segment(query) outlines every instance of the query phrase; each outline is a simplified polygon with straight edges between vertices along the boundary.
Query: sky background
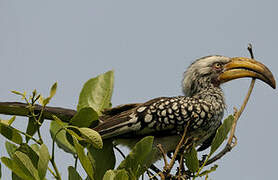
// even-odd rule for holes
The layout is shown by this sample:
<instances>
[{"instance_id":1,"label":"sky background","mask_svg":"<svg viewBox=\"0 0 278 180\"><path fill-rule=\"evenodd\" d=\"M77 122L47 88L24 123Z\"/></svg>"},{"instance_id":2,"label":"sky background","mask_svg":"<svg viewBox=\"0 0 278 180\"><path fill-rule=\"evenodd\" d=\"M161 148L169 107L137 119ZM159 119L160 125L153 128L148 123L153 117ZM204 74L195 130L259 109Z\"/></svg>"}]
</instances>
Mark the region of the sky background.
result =
<instances>
[{"instance_id":1,"label":"sky background","mask_svg":"<svg viewBox=\"0 0 278 180\"><path fill-rule=\"evenodd\" d=\"M278 28L278 3L274 0L257 1L253 0L238 0L228 1L218 0L202 1L198 0L192 1L179 0L175 1L157 0L142 0L138 1L124 0L97 1L91 0L76 1L72 0L50 0L46 1L30 0L0 0L0 101L20 101L20 98L10 93L10 90L26 91L31 92L35 88L44 95L48 95L50 86L58 80L58 92L49 105L75 109L77 105L79 93L83 84L89 79L111 69L115 69L115 86L112 100L113 106L126 103L143 102L155 97L182 95L181 82L183 71L196 59L206 55L217 54L228 56L250 56L246 48L248 43L253 44L255 58L267 65L277 80L278 64L277 56ZM277 133L278 122L276 112L278 105L277 90L272 89L260 81L256 81L253 93L245 111L239 121L236 133L238 144L235 148L217 163L220 167L210 175L211 179L219 180L223 179L228 180L241 179L245 180L276 179L277 175L278 148ZM232 113L234 106L239 107L249 87L250 79L242 79L227 83L223 87L228 108L226 114ZM56 157L63 179L67 179L67 167L73 164L73 158L60 150ZM24 129L27 125L27 118L17 118L16 126ZM4 147L5 138L0 137L0 156L7 156ZM42 132L47 135L46 141L50 148L51 140L48 131L48 122ZM2 166L3 179L10 179L10 171ZM1 114L0 118L9 118Z\"/></svg>"}]
</instances>

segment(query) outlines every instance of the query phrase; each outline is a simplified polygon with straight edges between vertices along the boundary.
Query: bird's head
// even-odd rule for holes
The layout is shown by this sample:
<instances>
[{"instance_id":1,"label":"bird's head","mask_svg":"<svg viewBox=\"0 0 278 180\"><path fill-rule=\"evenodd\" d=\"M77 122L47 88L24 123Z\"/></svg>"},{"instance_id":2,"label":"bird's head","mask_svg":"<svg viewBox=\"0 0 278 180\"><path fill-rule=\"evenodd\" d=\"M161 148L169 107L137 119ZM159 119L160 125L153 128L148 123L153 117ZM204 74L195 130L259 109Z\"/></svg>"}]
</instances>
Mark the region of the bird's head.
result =
<instances>
[{"instance_id":1,"label":"bird's head","mask_svg":"<svg viewBox=\"0 0 278 180\"><path fill-rule=\"evenodd\" d=\"M207 56L199 59L192 63L188 68L184 74L184 77L182 83L183 91L186 96L191 96L205 88L214 87L219 87L221 84L231 80L240 78L247 77L257 78L263 81L275 89L276 87L276 83L274 78L270 70L266 66L259 62L252 59L240 57L236 57L232 58L216 55L211 56Z\"/></svg>"}]
</instances>

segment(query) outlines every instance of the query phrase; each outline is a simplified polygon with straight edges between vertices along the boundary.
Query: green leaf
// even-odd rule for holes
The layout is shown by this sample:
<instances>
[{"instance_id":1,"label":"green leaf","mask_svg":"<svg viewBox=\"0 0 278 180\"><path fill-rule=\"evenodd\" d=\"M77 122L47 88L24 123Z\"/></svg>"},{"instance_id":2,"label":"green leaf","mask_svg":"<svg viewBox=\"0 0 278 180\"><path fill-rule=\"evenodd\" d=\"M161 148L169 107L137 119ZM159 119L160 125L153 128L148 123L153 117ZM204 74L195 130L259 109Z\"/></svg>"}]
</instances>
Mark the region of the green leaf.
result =
<instances>
[{"instance_id":1,"label":"green leaf","mask_svg":"<svg viewBox=\"0 0 278 180\"><path fill-rule=\"evenodd\" d=\"M34 180L34 178L30 175L26 173L21 169L20 165L11 159L10 159L6 157L2 157L1 160L3 163L4 164L14 173L18 176L23 179Z\"/></svg>"},{"instance_id":2,"label":"green leaf","mask_svg":"<svg viewBox=\"0 0 278 180\"><path fill-rule=\"evenodd\" d=\"M42 144L39 150L39 159L38 164L37 168L38 166L38 171L40 179L44 179L44 178L46 174L47 169L50 158L50 156L46 145L44 144Z\"/></svg>"},{"instance_id":3,"label":"green leaf","mask_svg":"<svg viewBox=\"0 0 278 180\"><path fill-rule=\"evenodd\" d=\"M16 151L14 154L13 160L18 164L19 164L20 167L24 172L26 175L34 177L32 178L38 180L40 179L38 173L37 169L34 166L31 160L26 154L19 151Z\"/></svg>"},{"instance_id":4,"label":"green leaf","mask_svg":"<svg viewBox=\"0 0 278 180\"><path fill-rule=\"evenodd\" d=\"M48 97L52 98L56 93L57 87L57 82L55 82L52 86L50 90L50 96Z\"/></svg>"},{"instance_id":5,"label":"green leaf","mask_svg":"<svg viewBox=\"0 0 278 180\"><path fill-rule=\"evenodd\" d=\"M61 119L54 115L52 115L52 116L55 121L56 122L62 127L68 126L67 125L67 123L63 122Z\"/></svg>"},{"instance_id":6,"label":"green leaf","mask_svg":"<svg viewBox=\"0 0 278 180\"><path fill-rule=\"evenodd\" d=\"M78 111L83 108L86 107L91 107L100 115L102 110L111 106L111 98L113 90L114 77L114 73L113 71L109 71L89 80L85 83L81 91L77 108Z\"/></svg>"},{"instance_id":7,"label":"green leaf","mask_svg":"<svg viewBox=\"0 0 278 180\"><path fill-rule=\"evenodd\" d=\"M211 148L210 151L210 155L212 155L219 147L227 137L228 134L232 126L234 120L234 116L233 115L229 115L224 121L222 125L217 129L217 132L212 142Z\"/></svg>"},{"instance_id":8,"label":"green leaf","mask_svg":"<svg viewBox=\"0 0 278 180\"><path fill-rule=\"evenodd\" d=\"M79 128L79 130L82 135L82 136L85 140L86 141L91 144L95 147L99 149L101 149L103 146L102 138L101 138L100 134L96 131L92 129L88 128L84 128L86 127L82 128Z\"/></svg>"},{"instance_id":9,"label":"green leaf","mask_svg":"<svg viewBox=\"0 0 278 180\"><path fill-rule=\"evenodd\" d=\"M39 128L39 126L35 119L33 118L35 117L29 117L29 119L27 127L26 134L30 135L31 136L32 136L36 133ZM30 139L30 137L26 136L25 137L27 143Z\"/></svg>"},{"instance_id":10,"label":"green leaf","mask_svg":"<svg viewBox=\"0 0 278 180\"><path fill-rule=\"evenodd\" d=\"M0 162L0 180L2 176L2 171L1 164Z\"/></svg>"},{"instance_id":11,"label":"green leaf","mask_svg":"<svg viewBox=\"0 0 278 180\"><path fill-rule=\"evenodd\" d=\"M23 179L18 176L13 172L12 173L12 180L25 180Z\"/></svg>"},{"instance_id":12,"label":"green leaf","mask_svg":"<svg viewBox=\"0 0 278 180\"><path fill-rule=\"evenodd\" d=\"M43 105L44 98L41 94L39 97L39 104Z\"/></svg>"},{"instance_id":13,"label":"green leaf","mask_svg":"<svg viewBox=\"0 0 278 180\"><path fill-rule=\"evenodd\" d=\"M59 130L65 127L66 123L61 122L54 120L56 121L52 121L50 125L50 132L52 139L53 139L56 134L56 137L55 142L57 143L58 147L62 149L66 152L73 154L77 153L76 152L75 149L68 141L66 137L66 132L65 130L61 130L61 131ZM58 130L59 132L57 135Z\"/></svg>"},{"instance_id":14,"label":"green leaf","mask_svg":"<svg viewBox=\"0 0 278 180\"><path fill-rule=\"evenodd\" d=\"M5 144L6 149L8 154L9 154L10 158L11 156L12 158L14 153L18 147L14 144L13 144L8 141L6 141Z\"/></svg>"},{"instance_id":15,"label":"green leaf","mask_svg":"<svg viewBox=\"0 0 278 180\"><path fill-rule=\"evenodd\" d=\"M149 167L146 167L146 162L148 162L149 155L152 153L153 141L154 137L150 136L148 136L139 141L133 148L129 154L120 164L117 169L125 169L129 171L130 173L131 174L137 178L139 178L139 176L143 174L143 172Z\"/></svg>"},{"instance_id":16,"label":"green leaf","mask_svg":"<svg viewBox=\"0 0 278 180\"><path fill-rule=\"evenodd\" d=\"M91 163L87 155L85 155L84 148L80 145L76 139L76 138L73 137L74 146L76 150L76 152L81 163L88 176L93 180L93 168Z\"/></svg>"},{"instance_id":17,"label":"green leaf","mask_svg":"<svg viewBox=\"0 0 278 180\"><path fill-rule=\"evenodd\" d=\"M48 97L44 99L43 98L42 105L42 106L46 106L50 101L51 99L52 98Z\"/></svg>"},{"instance_id":18,"label":"green leaf","mask_svg":"<svg viewBox=\"0 0 278 180\"><path fill-rule=\"evenodd\" d=\"M191 171L189 172L193 172L194 173L198 171L199 167L199 162L197 154L197 152L194 145L185 153L185 161L187 168Z\"/></svg>"},{"instance_id":19,"label":"green leaf","mask_svg":"<svg viewBox=\"0 0 278 180\"><path fill-rule=\"evenodd\" d=\"M37 153L27 144L21 144L17 150L16 151L16 152L20 151L19 152L23 153L30 158L31 161L34 167L37 167L38 165L39 157Z\"/></svg>"},{"instance_id":20,"label":"green leaf","mask_svg":"<svg viewBox=\"0 0 278 180\"><path fill-rule=\"evenodd\" d=\"M127 171L126 171L122 169L123 170L110 170L106 172L103 178L103 180L129 180L129 177Z\"/></svg>"},{"instance_id":21,"label":"green leaf","mask_svg":"<svg viewBox=\"0 0 278 180\"><path fill-rule=\"evenodd\" d=\"M25 92L23 93L13 90L11 92L17 95L23 96L24 97L26 95Z\"/></svg>"},{"instance_id":22,"label":"green leaf","mask_svg":"<svg viewBox=\"0 0 278 180\"><path fill-rule=\"evenodd\" d=\"M113 148L113 145L111 140L104 140L103 143L103 148L101 149L97 149L92 146L88 147L88 152L89 158L93 166L94 170L94 177L96 180L98 179L102 179L106 171L110 169L114 169L116 160Z\"/></svg>"},{"instance_id":23,"label":"green leaf","mask_svg":"<svg viewBox=\"0 0 278 180\"><path fill-rule=\"evenodd\" d=\"M66 128L66 133L67 131L66 136L68 141L73 145L72 137L71 136L75 137L77 140L82 141L85 139L81 137L80 138L81 134L79 130L79 128L70 126L71 127ZM78 133L75 131L73 129L77 130L78 132ZM69 137L71 137L71 138L69 141Z\"/></svg>"},{"instance_id":24,"label":"green leaf","mask_svg":"<svg viewBox=\"0 0 278 180\"><path fill-rule=\"evenodd\" d=\"M12 127L7 125L0 122L0 133L5 137L11 141L17 144L21 144L22 143L22 139L21 135L17 132L17 130Z\"/></svg>"},{"instance_id":25,"label":"green leaf","mask_svg":"<svg viewBox=\"0 0 278 180\"><path fill-rule=\"evenodd\" d=\"M55 94L56 94L57 86L57 82L55 82L52 86L50 90L50 96L46 98L42 98L44 97L41 95L39 97L39 102L42 106L46 106L50 101Z\"/></svg>"},{"instance_id":26,"label":"green leaf","mask_svg":"<svg viewBox=\"0 0 278 180\"><path fill-rule=\"evenodd\" d=\"M16 118L16 116L12 116L12 118L8 120L4 120L0 119L0 123L4 124L8 126L9 126L13 123Z\"/></svg>"},{"instance_id":27,"label":"green leaf","mask_svg":"<svg viewBox=\"0 0 278 180\"><path fill-rule=\"evenodd\" d=\"M33 149L31 150L35 151L38 155L39 153L40 148L38 144L33 144L29 146Z\"/></svg>"},{"instance_id":28,"label":"green leaf","mask_svg":"<svg viewBox=\"0 0 278 180\"><path fill-rule=\"evenodd\" d=\"M74 167L70 166L68 168L68 173L69 171L68 175L68 179L71 180L82 180L82 178L81 177L75 169Z\"/></svg>"},{"instance_id":29,"label":"green leaf","mask_svg":"<svg viewBox=\"0 0 278 180\"><path fill-rule=\"evenodd\" d=\"M70 120L70 124L75 126L82 127L89 127L92 123L94 121L98 120L98 115L96 111L93 108L89 107L85 107L81 109L74 115L74 117Z\"/></svg>"}]
</instances>

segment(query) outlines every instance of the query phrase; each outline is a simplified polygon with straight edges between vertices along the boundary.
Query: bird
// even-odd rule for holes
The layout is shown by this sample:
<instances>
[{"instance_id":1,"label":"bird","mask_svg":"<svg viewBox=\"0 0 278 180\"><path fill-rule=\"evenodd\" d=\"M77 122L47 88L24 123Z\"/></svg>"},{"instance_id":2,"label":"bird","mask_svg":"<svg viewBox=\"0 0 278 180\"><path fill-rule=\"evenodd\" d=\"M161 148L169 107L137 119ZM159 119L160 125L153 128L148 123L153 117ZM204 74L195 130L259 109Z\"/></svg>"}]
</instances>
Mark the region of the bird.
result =
<instances>
[{"instance_id":1,"label":"bird","mask_svg":"<svg viewBox=\"0 0 278 180\"><path fill-rule=\"evenodd\" d=\"M161 144L165 152L173 152L181 138L181 134L188 124L187 137L194 137L194 144L200 148L197 150L205 150L210 146L223 117L226 107L224 95L221 85L231 80L247 77L259 79L266 83L274 89L276 88L276 83L272 73L265 65L253 59L242 57L229 57L218 55L210 55L195 60L187 69L184 73L182 81L182 96L168 97L160 97L152 99L144 103L137 103L120 105L110 109L106 109L99 118L99 124L94 128L101 136L103 140L110 139L114 140L116 144L121 144L131 148L141 139L146 136L153 136L154 140L153 147L155 150L153 163L161 157L161 152L157 149L156 145Z\"/></svg>"}]
</instances>

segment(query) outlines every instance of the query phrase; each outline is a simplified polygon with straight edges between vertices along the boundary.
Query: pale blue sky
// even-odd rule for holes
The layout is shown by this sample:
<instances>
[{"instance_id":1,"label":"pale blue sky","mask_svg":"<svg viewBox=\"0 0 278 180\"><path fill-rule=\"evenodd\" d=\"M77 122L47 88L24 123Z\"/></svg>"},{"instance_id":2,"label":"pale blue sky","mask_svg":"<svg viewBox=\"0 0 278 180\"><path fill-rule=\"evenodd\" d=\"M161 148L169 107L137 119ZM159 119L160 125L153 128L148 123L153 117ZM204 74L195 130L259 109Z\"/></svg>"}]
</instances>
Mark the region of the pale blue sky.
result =
<instances>
[{"instance_id":1,"label":"pale blue sky","mask_svg":"<svg viewBox=\"0 0 278 180\"><path fill-rule=\"evenodd\" d=\"M90 78L111 69L115 69L115 87L112 101L113 105L136 102L143 102L155 97L181 95L181 81L183 72L192 61L200 57L212 54L218 54L228 56L249 56L246 47L249 42L253 43L255 57L268 66L277 80L278 63L277 59L278 25L278 2L273 0L257 1L253 0L243 1L239 0L227 1L220 0L200 1L183 1L149 0L133 1L129 0L103 1L85 0L81 1L67 0L50 0L46 1L30 0L0 0L0 80L1 84L0 91L1 101L19 101L18 97L10 93L10 90L26 90L30 92L35 88L47 95L49 88L54 82L58 80L58 92L50 105L72 108L76 107L79 93L84 82ZM209 177L216 180L253 179L276 179L278 143L277 138L277 130L278 124L276 112L278 105L277 90L272 89L258 80L248 105L239 122L236 134L238 138L238 145L228 154L217 162L219 169ZM249 85L249 80L244 79L231 82L224 85L228 108L227 113L232 113L234 107L240 105ZM59 153L57 160L64 180L67 176L67 166L74 163L71 156ZM9 179L10 171L2 168L3 179ZM18 117L18 126L24 127L28 121ZM0 155L6 155L5 150L1 146ZM0 137L0 143L3 147L4 138ZM48 133L47 128L43 132ZM52 143L49 138L48 144Z\"/></svg>"}]
</instances>

